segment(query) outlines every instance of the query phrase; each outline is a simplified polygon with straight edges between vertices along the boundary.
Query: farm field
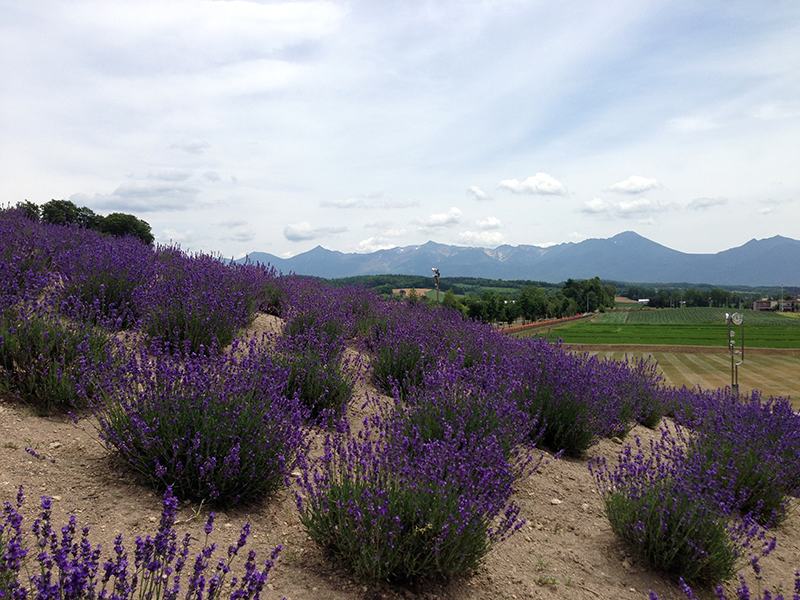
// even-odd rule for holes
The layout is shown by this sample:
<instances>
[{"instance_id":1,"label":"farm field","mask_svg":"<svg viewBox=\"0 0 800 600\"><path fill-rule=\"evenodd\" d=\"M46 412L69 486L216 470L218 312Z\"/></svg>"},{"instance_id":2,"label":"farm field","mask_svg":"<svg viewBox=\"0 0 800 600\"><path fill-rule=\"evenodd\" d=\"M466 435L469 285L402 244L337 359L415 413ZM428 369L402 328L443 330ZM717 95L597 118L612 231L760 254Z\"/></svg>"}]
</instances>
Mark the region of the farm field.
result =
<instances>
[{"instance_id":1,"label":"farm field","mask_svg":"<svg viewBox=\"0 0 800 600\"><path fill-rule=\"evenodd\" d=\"M731 384L730 361L729 355L722 353L693 353L676 351L654 352L646 352L634 350L594 350L589 353L616 360L642 358L657 361L659 369L667 385L679 387L686 386L691 388L699 385L705 389L722 388ZM744 394L754 389L760 390L763 396L781 396L790 398L794 407L800 411L800 356L747 354L744 362L738 369L740 392Z\"/></svg>"},{"instance_id":2,"label":"farm field","mask_svg":"<svg viewBox=\"0 0 800 600\"><path fill-rule=\"evenodd\" d=\"M617 324L586 321L577 321L560 327L550 332L551 337L560 337L565 344L621 344L717 346L725 349L728 338L728 330L724 323L716 324ZM800 348L800 327L769 325L751 325L744 330L745 347L760 348L778 348L795 349ZM737 327L736 334L737 346L742 331Z\"/></svg>"},{"instance_id":3,"label":"farm field","mask_svg":"<svg viewBox=\"0 0 800 600\"><path fill-rule=\"evenodd\" d=\"M573 322L549 331L548 335L561 338L565 344L621 344L713 346L725 347L728 339L728 330L725 324L725 313L734 309L701 307L697 308L619 311L600 314L592 319ZM787 314L769 313L743 310L745 347L800 349L800 320ZM740 327L735 328L737 346L742 332ZM544 335L542 330L533 330L527 335Z\"/></svg>"}]
</instances>

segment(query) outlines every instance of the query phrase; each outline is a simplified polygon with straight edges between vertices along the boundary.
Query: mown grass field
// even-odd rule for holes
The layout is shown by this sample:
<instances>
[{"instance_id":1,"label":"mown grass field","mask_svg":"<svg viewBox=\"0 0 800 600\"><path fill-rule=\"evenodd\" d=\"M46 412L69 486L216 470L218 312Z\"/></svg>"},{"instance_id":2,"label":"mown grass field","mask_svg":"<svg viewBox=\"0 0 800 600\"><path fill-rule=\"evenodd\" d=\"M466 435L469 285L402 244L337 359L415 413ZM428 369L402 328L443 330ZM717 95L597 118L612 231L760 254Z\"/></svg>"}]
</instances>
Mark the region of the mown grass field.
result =
<instances>
[{"instance_id":1,"label":"mown grass field","mask_svg":"<svg viewBox=\"0 0 800 600\"><path fill-rule=\"evenodd\" d=\"M645 352L621 349L610 351L591 351L592 354L617 360L639 358L657 361L659 369L667 385L680 387L684 385L691 388L699 385L705 389L713 389L722 388L731 384L731 363L729 355L721 351L719 354L672 352ZM800 411L800 356L745 354L745 360L738 368L738 376L741 393L748 393L753 389L759 389L763 396L781 396L790 398L794 407Z\"/></svg>"}]
</instances>

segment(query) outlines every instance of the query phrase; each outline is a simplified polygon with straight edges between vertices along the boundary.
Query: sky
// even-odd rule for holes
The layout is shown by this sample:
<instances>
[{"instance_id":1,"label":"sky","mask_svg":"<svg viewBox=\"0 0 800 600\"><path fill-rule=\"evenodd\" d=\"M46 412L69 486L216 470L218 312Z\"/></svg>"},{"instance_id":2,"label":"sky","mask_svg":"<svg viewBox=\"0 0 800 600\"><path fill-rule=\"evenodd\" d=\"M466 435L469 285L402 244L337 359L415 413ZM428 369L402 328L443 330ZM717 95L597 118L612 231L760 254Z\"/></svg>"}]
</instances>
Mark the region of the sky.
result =
<instances>
[{"instance_id":1,"label":"sky","mask_svg":"<svg viewBox=\"0 0 800 600\"><path fill-rule=\"evenodd\" d=\"M65 199L103 214L129 212L150 223L157 242L237 258L255 250L287 258L320 246L350 254L435 242L463 246L546 245L610 237L627 230L684 253L714 253L775 234L800 240L800 2L782 1L441 1L388 0L296 2L134 0L0 0L0 203Z\"/></svg>"}]
</instances>

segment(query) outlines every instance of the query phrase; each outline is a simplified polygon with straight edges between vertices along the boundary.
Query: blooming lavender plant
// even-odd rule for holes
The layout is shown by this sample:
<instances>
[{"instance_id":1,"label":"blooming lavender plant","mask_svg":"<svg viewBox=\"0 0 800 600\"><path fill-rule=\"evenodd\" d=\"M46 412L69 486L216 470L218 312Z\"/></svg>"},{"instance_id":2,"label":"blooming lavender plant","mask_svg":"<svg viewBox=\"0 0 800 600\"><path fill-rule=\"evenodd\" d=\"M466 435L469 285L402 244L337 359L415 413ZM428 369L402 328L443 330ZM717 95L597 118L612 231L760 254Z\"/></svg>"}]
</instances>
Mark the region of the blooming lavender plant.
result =
<instances>
[{"instance_id":1,"label":"blooming lavender plant","mask_svg":"<svg viewBox=\"0 0 800 600\"><path fill-rule=\"evenodd\" d=\"M83 389L85 396L93 393L93 369L105 361L109 336L90 325L62 320L57 313L49 311L45 307L33 308L21 306L0 316L0 389L31 405L38 414L46 415L57 409L66 410L72 408L81 399L79 388Z\"/></svg>"},{"instance_id":2,"label":"blooming lavender plant","mask_svg":"<svg viewBox=\"0 0 800 600\"><path fill-rule=\"evenodd\" d=\"M0 561L0 597L21 600L32 598L43 600L80 600L93 598L119 600L176 600L182 593L182 585L186 585L185 600L219 600L227 593L229 600L257 600L266 583L267 577L282 548L276 546L262 567L257 566L255 551L249 552L242 575L228 580L234 559L246 544L250 533L249 523L243 527L237 544L229 546L226 556L210 567L217 545L208 541L213 529L214 512L210 514L204 529L206 536L204 547L196 556L191 574L186 570L192 537L187 533L179 543L174 527L177 514L178 501L169 487L163 496L162 513L158 531L154 536L136 537L133 564L129 561L122 534L116 538L113 557L109 557L101 564L101 548L90 544L88 526L81 529L80 540L76 539L77 523L75 516L71 515L67 524L58 532L52 526L50 498L42 497L40 514L31 527L38 553L34 557L39 570L31 575L28 569L30 549L26 547L20 510L25 499L20 487L15 507L6 502L0 533L3 551Z\"/></svg>"},{"instance_id":3,"label":"blooming lavender plant","mask_svg":"<svg viewBox=\"0 0 800 600\"><path fill-rule=\"evenodd\" d=\"M361 577L377 580L403 580L468 573L477 567L493 545L518 529L525 521L518 518L519 508L509 500L513 478L499 442L493 437L482 438L478 443L467 438L462 431L448 430L442 439L425 439L419 435L401 436L399 431L391 431L397 424L376 417L353 436L346 421L339 422L335 431L326 437L323 455L316 462L302 461L297 502L301 520L311 538L341 557L349 569Z\"/></svg>"},{"instance_id":4,"label":"blooming lavender plant","mask_svg":"<svg viewBox=\"0 0 800 600\"><path fill-rule=\"evenodd\" d=\"M151 338L169 343L174 352L187 349L196 353L200 348L222 348L229 345L240 329L250 323L257 309L269 305L269 284L274 272L250 265L227 264L218 258L203 254L187 255L175 247L161 247L155 250L153 280L146 286L141 286L136 290L135 301L143 315L143 328Z\"/></svg>"},{"instance_id":5,"label":"blooming lavender plant","mask_svg":"<svg viewBox=\"0 0 800 600\"><path fill-rule=\"evenodd\" d=\"M611 470L603 456L590 461L589 466L605 502L605 509L613 530L636 555L656 570L685 579L690 584L709 585L725 581L735 575L737 565L767 533L748 515L734 517L740 506L733 479L725 478L724 465L707 463L695 447L696 441L684 435L680 428L673 432L664 427L659 441L652 441L647 452L636 439L636 451L628 444L618 457L617 465Z\"/></svg>"},{"instance_id":6,"label":"blooming lavender plant","mask_svg":"<svg viewBox=\"0 0 800 600\"><path fill-rule=\"evenodd\" d=\"M265 353L263 344L256 340L235 343L230 354L207 353L176 357L159 345L152 346L147 357L132 353L117 369L109 373L103 388L104 404L95 406L101 437L111 449L160 489L171 486L184 497L210 500L218 505L231 505L270 493L283 484L284 478L305 438L301 426L306 414L295 398L284 394L289 373Z\"/></svg>"},{"instance_id":7,"label":"blooming lavender plant","mask_svg":"<svg viewBox=\"0 0 800 600\"><path fill-rule=\"evenodd\" d=\"M404 396L411 388L420 386L426 374L435 371L441 363L459 361L458 366L469 368L489 356L498 358L502 355L496 346L503 346L500 336L486 325L472 321L464 321L457 311L428 306L420 303L401 303L394 306L390 314L371 330L371 338L366 340L366 345L373 354L372 363L373 379L377 387L386 393Z\"/></svg>"},{"instance_id":8,"label":"blooming lavender plant","mask_svg":"<svg viewBox=\"0 0 800 600\"><path fill-rule=\"evenodd\" d=\"M154 277L153 263L154 255L152 249L134 237L110 238L89 230L81 230L81 238L75 246L58 254L52 267L60 273L63 282L62 297L62 312L74 319L98 324L115 331L136 327L146 307L135 303L135 293Z\"/></svg>"},{"instance_id":9,"label":"blooming lavender plant","mask_svg":"<svg viewBox=\"0 0 800 600\"><path fill-rule=\"evenodd\" d=\"M681 401L676 406L676 419L695 430L698 439L697 451L702 453L707 463L724 465L727 477L734 479L735 491L740 502L739 510L743 513L753 513L760 523L776 525L785 518L788 497L800 495L800 418L786 398L762 398L757 389L746 395L737 395L727 388L713 391L693 390L691 394L684 390L676 390L673 395Z\"/></svg>"}]
</instances>

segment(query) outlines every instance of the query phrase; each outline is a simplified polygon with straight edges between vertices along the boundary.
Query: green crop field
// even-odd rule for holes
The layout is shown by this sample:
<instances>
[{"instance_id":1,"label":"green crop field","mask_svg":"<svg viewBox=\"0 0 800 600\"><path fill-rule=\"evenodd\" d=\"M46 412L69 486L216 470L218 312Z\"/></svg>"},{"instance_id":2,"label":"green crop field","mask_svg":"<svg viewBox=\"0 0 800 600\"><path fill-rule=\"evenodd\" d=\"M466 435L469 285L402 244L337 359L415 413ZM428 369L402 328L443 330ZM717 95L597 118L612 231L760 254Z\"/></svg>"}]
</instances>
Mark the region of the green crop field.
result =
<instances>
[{"instance_id":1,"label":"green crop field","mask_svg":"<svg viewBox=\"0 0 800 600\"><path fill-rule=\"evenodd\" d=\"M704 323L724 323L726 313L738 312L743 314L745 324L763 324L796 326L800 325L800 319L793 319L790 315L773 312L755 311L748 309L695 307L688 308L632 310L628 311L616 311L602 314L598 316L597 321L602 323L607 321L631 323L663 323L674 324L681 323L685 324Z\"/></svg>"},{"instance_id":2,"label":"green crop field","mask_svg":"<svg viewBox=\"0 0 800 600\"><path fill-rule=\"evenodd\" d=\"M671 345L714 346L727 347L728 339L728 330L726 324L628 324L596 323L583 321L567 324L550 332L550 336L561 338L564 343L573 344ZM746 347L765 348L800 348L800 328L772 325L752 325L744 328L744 342ZM735 328L735 340L738 346L741 342L742 328Z\"/></svg>"},{"instance_id":3,"label":"green crop field","mask_svg":"<svg viewBox=\"0 0 800 600\"><path fill-rule=\"evenodd\" d=\"M728 329L725 323L725 314L730 308L698 308L616 311L601 314L591 320L583 320L565 324L551 330L548 335L561 338L565 343L577 344L662 345L714 346L727 347ZM744 310L744 329L740 326L734 327L734 339L739 346L743 332L745 347L766 348L800 348L800 319L782 314ZM540 330L529 335L543 335Z\"/></svg>"}]
</instances>

